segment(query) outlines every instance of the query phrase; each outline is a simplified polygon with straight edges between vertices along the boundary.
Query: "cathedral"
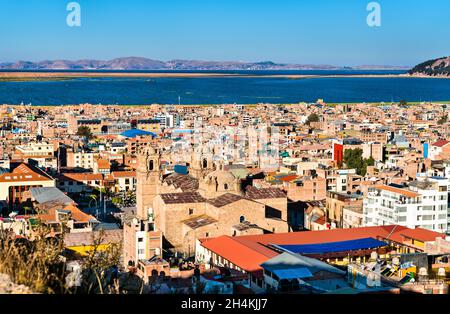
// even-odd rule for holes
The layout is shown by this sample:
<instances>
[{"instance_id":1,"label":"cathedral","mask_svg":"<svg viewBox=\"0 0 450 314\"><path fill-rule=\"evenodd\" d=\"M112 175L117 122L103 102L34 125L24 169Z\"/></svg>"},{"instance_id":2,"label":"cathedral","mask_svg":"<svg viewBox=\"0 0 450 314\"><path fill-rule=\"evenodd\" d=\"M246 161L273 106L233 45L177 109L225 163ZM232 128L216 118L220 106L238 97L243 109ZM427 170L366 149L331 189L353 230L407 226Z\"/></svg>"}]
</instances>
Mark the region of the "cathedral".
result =
<instances>
[{"instance_id":1,"label":"cathedral","mask_svg":"<svg viewBox=\"0 0 450 314\"><path fill-rule=\"evenodd\" d=\"M137 218L150 224L154 232L161 232L164 242L164 249L181 253L189 257L194 255L197 239L203 239L227 235L232 236L271 233L288 232L287 212L288 202L286 195L282 190L275 188L258 189L250 185L244 186L243 179L235 176L231 171L227 170L223 162L218 163L213 161L213 154L206 152L197 153L192 156L188 174L172 173L168 175L163 175L161 163L162 153L153 147L147 147L138 155L137 182Z\"/></svg>"}]
</instances>

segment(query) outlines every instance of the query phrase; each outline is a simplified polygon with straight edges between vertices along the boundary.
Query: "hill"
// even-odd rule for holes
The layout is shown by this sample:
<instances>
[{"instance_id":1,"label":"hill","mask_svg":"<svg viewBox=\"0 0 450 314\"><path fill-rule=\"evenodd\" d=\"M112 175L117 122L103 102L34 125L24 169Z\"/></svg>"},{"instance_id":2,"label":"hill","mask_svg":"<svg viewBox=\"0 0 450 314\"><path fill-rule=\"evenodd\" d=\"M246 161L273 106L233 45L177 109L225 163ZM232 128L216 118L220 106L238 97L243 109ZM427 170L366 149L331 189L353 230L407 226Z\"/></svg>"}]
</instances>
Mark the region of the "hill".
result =
<instances>
[{"instance_id":1,"label":"hill","mask_svg":"<svg viewBox=\"0 0 450 314\"><path fill-rule=\"evenodd\" d=\"M24 61L0 63L0 70L70 70L74 71L79 70L118 70L122 71L127 70L189 70L210 71L233 70L341 70L352 69L356 70L361 69L367 70L372 69L405 69L404 67L386 66L368 66L344 67L329 65L299 64L293 64L277 63L269 61L258 62L220 61L179 60L162 61L139 57L125 57L107 61L95 60L90 59L73 61L67 60L48 60L36 62Z\"/></svg>"},{"instance_id":2,"label":"hill","mask_svg":"<svg viewBox=\"0 0 450 314\"><path fill-rule=\"evenodd\" d=\"M443 76L447 77L450 76L450 56L431 60L422 63L416 66L408 72L410 75L419 76Z\"/></svg>"}]
</instances>

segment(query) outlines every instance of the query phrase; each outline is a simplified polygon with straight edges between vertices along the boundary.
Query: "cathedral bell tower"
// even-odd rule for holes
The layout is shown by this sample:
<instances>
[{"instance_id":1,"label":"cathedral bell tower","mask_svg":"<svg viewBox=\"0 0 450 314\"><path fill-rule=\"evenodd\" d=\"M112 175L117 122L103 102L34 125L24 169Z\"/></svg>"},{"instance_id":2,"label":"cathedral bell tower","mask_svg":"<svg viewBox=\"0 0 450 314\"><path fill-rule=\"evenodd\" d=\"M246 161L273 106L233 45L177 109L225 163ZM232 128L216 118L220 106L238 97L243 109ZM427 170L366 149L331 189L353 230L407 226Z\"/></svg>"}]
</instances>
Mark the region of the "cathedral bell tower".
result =
<instances>
[{"instance_id":1,"label":"cathedral bell tower","mask_svg":"<svg viewBox=\"0 0 450 314\"><path fill-rule=\"evenodd\" d=\"M138 155L138 167L136 173L137 185L136 190L137 212L137 217L142 220L148 220L152 210L154 197L157 195L158 186L160 175L160 165L161 155L159 151L152 147L145 147Z\"/></svg>"},{"instance_id":2,"label":"cathedral bell tower","mask_svg":"<svg viewBox=\"0 0 450 314\"><path fill-rule=\"evenodd\" d=\"M201 179L214 169L213 157L214 153L208 150L204 149L198 149L193 152L191 157L191 161L190 165L189 174L193 177L197 179Z\"/></svg>"}]
</instances>

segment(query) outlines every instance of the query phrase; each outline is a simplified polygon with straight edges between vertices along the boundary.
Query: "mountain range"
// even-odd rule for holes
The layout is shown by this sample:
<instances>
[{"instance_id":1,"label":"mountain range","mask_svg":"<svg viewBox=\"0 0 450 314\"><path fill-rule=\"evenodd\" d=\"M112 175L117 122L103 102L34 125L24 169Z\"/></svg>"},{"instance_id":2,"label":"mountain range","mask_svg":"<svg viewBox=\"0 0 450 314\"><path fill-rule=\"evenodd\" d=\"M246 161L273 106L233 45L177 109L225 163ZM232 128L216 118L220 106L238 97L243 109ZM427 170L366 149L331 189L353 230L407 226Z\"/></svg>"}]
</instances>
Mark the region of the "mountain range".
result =
<instances>
[{"instance_id":1,"label":"mountain range","mask_svg":"<svg viewBox=\"0 0 450 314\"><path fill-rule=\"evenodd\" d=\"M409 72L410 75L419 76L435 76L439 77L442 76L446 77L450 76L450 57L443 57L424 62L416 66L411 70Z\"/></svg>"},{"instance_id":2,"label":"mountain range","mask_svg":"<svg viewBox=\"0 0 450 314\"><path fill-rule=\"evenodd\" d=\"M344 67L329 65L297 64L276 63L269 61L260 62L214 61L182 60L161 61L140 57L126 57L105 61L88 59L75 61L65 60L48 60L37 62L24 61L0 63L0 70L116 70L120 71L133 70L207 70L211 71L220 70L347 70L398 70L406 70L411 68L400 66L384 66L364 65L352 67Z\"/></svg>"}]
</instances>

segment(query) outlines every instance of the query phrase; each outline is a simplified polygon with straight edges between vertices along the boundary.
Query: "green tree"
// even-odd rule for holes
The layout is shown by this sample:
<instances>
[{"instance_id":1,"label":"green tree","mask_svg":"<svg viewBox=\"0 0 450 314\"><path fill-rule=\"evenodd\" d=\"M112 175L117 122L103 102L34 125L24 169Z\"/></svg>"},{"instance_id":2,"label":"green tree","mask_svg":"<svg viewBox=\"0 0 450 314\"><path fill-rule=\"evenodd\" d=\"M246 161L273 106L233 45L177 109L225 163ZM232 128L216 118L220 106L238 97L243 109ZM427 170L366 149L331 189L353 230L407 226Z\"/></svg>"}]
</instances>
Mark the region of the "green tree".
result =
<instances>
[{"instance_id":1,"label":"green tree","mask_svg":"<svg viewBox=\"0 0 450 314\"><path fill-rule=\"evenodd\" d=\"M448 120L448 115L445 115L445 114L438 120L437 124L438 122L438 125L442 125L446 123Z\"/></svg>"},{"instance_id":2,"label":"green tree","mask_svg":"<svg viewBox=\"0 0 450 314\"><path fill-rule=\"evenodd\" d=\"M77 131L76 135L84 137L90 140L91 139L94 137L92 133L90 128L86 126L80 126Z\"/></svg>"},{"instance_id":3,"label":"green tree","mask_svg":"<svg viewBox=\"0 0 450 314\"><path fill-rule=\"evenodd\" d=\"M363 176L365 176L367 172L367 167L370 166L374 166L375 162L375 160L371 157L368 159L364 159L363 156L363 150L359 148L355 149L345 150L343 160L347 167L351 169L356 169L357 174Z\"/></svg>"},{"instance_id":4,"label":"green tree","mask_svg":"<svg viewBox=\"0 0 450 314\"><path fill-rule=\"evenodd\" d=\"M319 116L315 113L313 113L309 115L306 122L305 123L306 125L310 125L313 122L319 122Z\"/></svg>"}]
</instances>

